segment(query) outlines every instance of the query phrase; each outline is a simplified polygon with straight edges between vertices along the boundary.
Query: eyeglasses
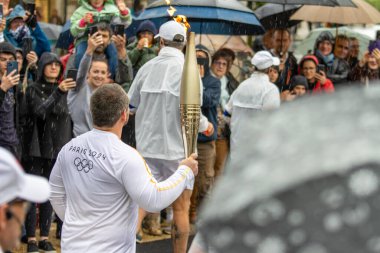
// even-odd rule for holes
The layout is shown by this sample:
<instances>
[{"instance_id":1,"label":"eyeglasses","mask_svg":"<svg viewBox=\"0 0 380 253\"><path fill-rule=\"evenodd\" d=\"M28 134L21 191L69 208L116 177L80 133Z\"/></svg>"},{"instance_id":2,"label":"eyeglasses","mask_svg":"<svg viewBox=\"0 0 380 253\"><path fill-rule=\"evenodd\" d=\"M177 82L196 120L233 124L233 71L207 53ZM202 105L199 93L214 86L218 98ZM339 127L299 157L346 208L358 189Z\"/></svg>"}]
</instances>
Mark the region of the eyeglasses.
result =
<instances>
[{"instance_id":1,"label":"eyeglasses","mask_svg":"<svg viewBox=\"0 0 380 253\"><path fill-rule=\"evenodd\" d=\"M315 67L305 68L307 67L301 69L304 71L311 71L317 69Z\"/></svg>"},{"instance_id":2,"label":"eyeglasses","mask_svg":"<svg viewBox=\"0 0 380 253\"><path fill-rule=\"evenodd\" d=\"M216 60L213 64L220 66L226 67L228 64L227 62L217 61Z\"/></svg>"}]
</instances>

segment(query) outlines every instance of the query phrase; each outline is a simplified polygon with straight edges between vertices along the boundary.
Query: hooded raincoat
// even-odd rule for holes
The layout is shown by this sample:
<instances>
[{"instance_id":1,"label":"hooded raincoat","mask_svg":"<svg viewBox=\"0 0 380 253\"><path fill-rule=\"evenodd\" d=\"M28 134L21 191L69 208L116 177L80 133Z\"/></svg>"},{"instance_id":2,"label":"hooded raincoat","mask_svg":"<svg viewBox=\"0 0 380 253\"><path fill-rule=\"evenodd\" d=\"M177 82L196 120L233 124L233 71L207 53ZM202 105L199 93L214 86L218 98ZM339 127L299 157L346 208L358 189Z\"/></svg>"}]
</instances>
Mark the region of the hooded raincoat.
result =
<instances>
[{"instance_id":1,"label":"hooded raincoat","mask_svg":"<svg viewBox=\"0 0 380 253\"><path fill-rule=\"evenodd\" d=\"M22 48L23 42L23 38L27 37L31 37L33 40L32 45L33 51L35 51L39 58L45 52L50 52L51 50L50 44L48 39L43 31L40 27L38 23L34 29L32 29L25 25L23 30L18 32L16 37L9 29L10 24L13 19L18 18L23 18L25 15L25 11L21 5L16 5L13 10L7 18L6 24L6 28L3 33L6 41L10 43L17 48Z\"/></svg>"},{"instance_id":2,"label":"hooded raincoat","mask_svg":"<svg viewBox=\"0 0 380 253\"><path fill-rule=\"evenodd\" d=\"M180 50L170 47L164 47L160 51L158 56L145 64L138 72L133 82L128 94L130 101L131 112L136 112L136 139L137 149L144 158L151 158L167 160L178 160L184 158L184 149L181 130L180 119L180 87L182 74L184 63L184 55ZM207 129L208 121L202 114L199 132L203 132Z\"/></svg>"},{"instance_id":3,"label":"hooded raincoat","mask_svg":"<svg viewBox=\"0 0 380 253\"><path fill-rule=\"evenodd\" d=\"M67 104L66 93L62 92L58 87L58 81L54 83L47 82L44 77L44 69L46 65L55 62L60 62L58 56L52 53L44 53L38 63L38 72L37 81L28 87L26 91L26 102L29 110L29 114L32 119L33 125L33 131L30 142L28 153L30 156L43 158L46 159L55 159L61 149L72 137L72 126ZM61 67L61 74L62 72L62 65Z\"/></svg>"},{"instance_id":4,"label":"hooded raincoat","mask_svg":"<svg viewBox=\"0 0 380 253\"><path fill-rule=\"evenodd\" d=\"M76 44L78 44L82 41L86 39L84 36L88 26L83 26L85 27L80 26L80 22L84 17L86 13L92 13L93 15L94 23L104 22L111 23L121 23L125 25L125 26L129 26L132 22L132 18L129 11L127 15L123 16L118 8L115 4L113 0L105 0L103 7L100 12L92 6L89 2L89 0L77 0L80 7L76 9L70 19L71 23L70 31L73 36L77 38Z\"/></svg>"},{"instance_id":5,"label":"hooded raincoat","mask_svg":"<svg viewBox=\"0 0 380 253\"><path fill-rule=\"evenodd\" d=\"M246 125L250 122L254 120L258 112L265 110L274 109L280 107L280 95L277 86L270 82L267 74L259 72L254 72L250 78L241 83L232 95L227 105L226 106L225 115L231 117L230 125L231 131L231 154L230 152L231 161L235 159L237 147L248 141L254 141L252 140L246 139L250 137L244 131Z\"/></svg>"}]
</instances>

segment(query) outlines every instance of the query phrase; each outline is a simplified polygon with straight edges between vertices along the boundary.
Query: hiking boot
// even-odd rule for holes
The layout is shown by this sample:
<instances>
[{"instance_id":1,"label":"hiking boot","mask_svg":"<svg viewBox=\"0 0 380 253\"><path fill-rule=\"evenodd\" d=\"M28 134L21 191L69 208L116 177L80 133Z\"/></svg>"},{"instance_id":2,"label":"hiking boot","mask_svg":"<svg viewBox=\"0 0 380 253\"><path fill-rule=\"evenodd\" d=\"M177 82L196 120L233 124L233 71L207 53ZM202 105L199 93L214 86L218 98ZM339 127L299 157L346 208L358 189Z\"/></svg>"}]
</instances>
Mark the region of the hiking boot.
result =
<instances>
[{"instance_id":1,"label":"hiking boot","mask_svg":"<svg viewBox=\"0 0 380 253\"><path fill-rule=\"evenodd\" d=\"M52 244L48 240L44 239L46 240L39 241L38 246L39 249L45 253L56 253L56 251Z\"/></svg>"},{"instance_id":2,"label":"hiking boot","mask_svg":"<svg viewBox=\"0 0 380 253\"><path fill-rule=\"evenodd\" d=\"M39 253L39 247L38 249L37 242L33 240L28 242L27 243L27 253Z\"/></svg>"}]
</instances>

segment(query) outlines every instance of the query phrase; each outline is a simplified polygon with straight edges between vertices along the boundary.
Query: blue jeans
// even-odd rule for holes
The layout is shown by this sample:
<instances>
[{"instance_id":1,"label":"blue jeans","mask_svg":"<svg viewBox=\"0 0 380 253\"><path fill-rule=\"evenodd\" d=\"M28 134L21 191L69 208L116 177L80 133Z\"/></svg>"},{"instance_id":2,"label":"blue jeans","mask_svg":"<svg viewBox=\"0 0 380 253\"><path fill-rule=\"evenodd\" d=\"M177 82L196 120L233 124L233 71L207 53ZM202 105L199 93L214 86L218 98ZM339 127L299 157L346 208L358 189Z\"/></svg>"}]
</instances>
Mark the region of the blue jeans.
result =
<instances>
[{"instance_id":1,"label":"blue jeans","mask_svg":"<svg viewBox=\"0 0 380 253\"><path fill-rule=\"evenodd\" d=\"M117 51L115 45L111 42L106 48L104 52L108 61L109 71L111 74L111 79L115 80L115 76L117 64L118 64ZM77 69L78 69L81 61L87 49L87 41L82 41L76 46L75 67Z\"/></svg>"}]
</instances>

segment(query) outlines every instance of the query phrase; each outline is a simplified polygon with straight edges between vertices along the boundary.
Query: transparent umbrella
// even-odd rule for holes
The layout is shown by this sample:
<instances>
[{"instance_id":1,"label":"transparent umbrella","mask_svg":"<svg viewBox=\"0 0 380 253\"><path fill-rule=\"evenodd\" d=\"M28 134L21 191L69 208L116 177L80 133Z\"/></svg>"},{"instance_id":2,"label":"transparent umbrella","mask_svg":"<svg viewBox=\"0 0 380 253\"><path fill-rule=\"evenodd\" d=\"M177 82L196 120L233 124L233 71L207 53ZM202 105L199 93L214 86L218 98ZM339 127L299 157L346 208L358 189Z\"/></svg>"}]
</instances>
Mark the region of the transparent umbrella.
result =
<instances>
[{"instance_id":1,"label":"transparent umbrella","mask_svg":"<svg viewBox=\"0 0 380 253\"><path fill-rule=\"evenodd\" d=\"M232 162L226 173L216 186L209 201L200 216L201 221L200 230L207 243L218 252L297 253L334 253L338 252L353 253L363 253L378 252L380 225L380 157L378 153L380 146L380 136L378 132L380 125L380 88L344 90L333 95L318 96L302 99L286 105L278 111L257 116L244 132L248 141L239 147L240 158Z\"/></svg>"}]
</instances>

